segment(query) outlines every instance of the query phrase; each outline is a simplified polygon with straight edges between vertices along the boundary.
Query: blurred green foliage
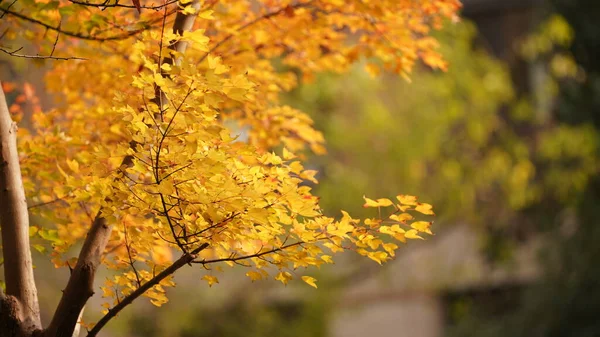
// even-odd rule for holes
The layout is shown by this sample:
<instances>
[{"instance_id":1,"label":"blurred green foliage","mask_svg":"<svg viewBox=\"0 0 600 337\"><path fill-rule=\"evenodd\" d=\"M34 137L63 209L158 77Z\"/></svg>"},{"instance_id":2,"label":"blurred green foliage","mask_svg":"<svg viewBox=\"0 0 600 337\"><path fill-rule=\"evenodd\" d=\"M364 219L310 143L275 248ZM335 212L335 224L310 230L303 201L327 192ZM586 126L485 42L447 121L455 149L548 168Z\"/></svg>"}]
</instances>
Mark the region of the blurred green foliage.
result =
<instances>
[{"instance_id":1,"label":"blurred green foliage","mask_svg":"<svg viewBox=\"0 0 600 337\"><path fill-rule=\"evenodd\" d=\"M573 35L564 21L555 16L538 32L522 42L522 50L541 72L534 92L515 94L508 70L502 63L474 44L476 29L471 23L464 22L445 29L440 36L442 52L451 66L447 73L433 72L426 68L416 69L411 84L395 77L371 78L361 69L356 69L350 76L322 75L314 84L301 86L291 98L292 104L312 113L318 126L324 131L329 155L313 158L313 163L321 172L321 184L316 187L326 210L346 209L359 216L365 211L355 205L362 195L391 195L397 191L420 196L421 200L434 204L441 223L470 223L489 230L489 252L496 258L509 255L512 240L526 237L535 230L535 224L528 224L522 213L548 197L568 205L584 189L590 176L598 169L598 159L593 155L598 149L598 136L589 125L557 125L546 108L551 106L556 96L558 82L565 78L577 78L579 74L569 54L550 54L548 45L567 45Z\"/></svg>"},{"instance_id":2,"label":"blurred green foliage","mask_svg":"<svg viewBox=\"0 0 600 337\"><path fill-rule=\"evenodd\" d=\"M569 41L565 44L556 43L549 48L542 48L551 67L557 67L553 59L562 55L568 56L577 66L577 72L567 71L571 76L563 77L555 83L556 104L551 116L559 132L545 139L544 155L549 158L563 158L558 161L566 170L578 164L590 167L589 175L580 175L573 178L575 188L568 202L560 201L548 202L548 197L538 205L539 211L528 214L532 221L540 222L544 219L554 219L545 223L547 228L546 247L542 256L544 271L539 280L523 292L519 305L502 315L491 316L479 315L481 307L474 305L464 320L452 329L450 336L478 336L588 337L600 335L600 322L597 317L600 307L600 273L597 267L600 256L600 178L596 164L600 155L597 143L600 132L600 65L600 27L597 23L600 11L595 0L552 0L553 11L563 17L571 32ZM561 172L542 166L541 170L547 171L548 182L560 185ZM587 154L585 157L576 159L569 155L575 149ZM542 25L540 31L550 35L554 30ZM573 69L569 64L565 69Z\"/></svg>"},{"instance_id":3,"label":"blurred green foliage","mask_svg":"<svg viewBox=\"0 0 600 337\"><path fill-rule=\"evenodd\" d=\"M272 303L267 305L263 302L255 302L242 295L236 302L235 306L206 308L198 307L188 307L178 312L177 318L170 322L164 319L150 319L142 316L133 316L129 323L131 327L130 332L132 336L154 337L165 336L165 331L169 331L169 336L192 337L237 337L241 336L250 337L276 336L287 337L321 337L326 336L326 306L318 299L302 302L295 301Z\"/></svg>"},{"instance_id":4,"label":"blurred green foliage","mask_svg":"<svg viewBox=\"0 0 600 337\"><path fill-rule=\"evenodd\" d=\"M266 336L289 337L324 337L328 335L327 330L333 307L334 291L301 287L292 287L291 291L284 291L278 283L264 281L260 284L252 283L236 285L229 283L225 288L220 285L207 290L202 294L196 294L192 297L183 293L174 294L171 309L166 312L152 310L127 316L127 327L120 327L120 334L135 337L157 337L168 336L191 337L262 337ZM330 282L327 277L319 278L321 287L327 288ZM231 278L232 281L241 274Z\"/></svg>"}]
</instances>

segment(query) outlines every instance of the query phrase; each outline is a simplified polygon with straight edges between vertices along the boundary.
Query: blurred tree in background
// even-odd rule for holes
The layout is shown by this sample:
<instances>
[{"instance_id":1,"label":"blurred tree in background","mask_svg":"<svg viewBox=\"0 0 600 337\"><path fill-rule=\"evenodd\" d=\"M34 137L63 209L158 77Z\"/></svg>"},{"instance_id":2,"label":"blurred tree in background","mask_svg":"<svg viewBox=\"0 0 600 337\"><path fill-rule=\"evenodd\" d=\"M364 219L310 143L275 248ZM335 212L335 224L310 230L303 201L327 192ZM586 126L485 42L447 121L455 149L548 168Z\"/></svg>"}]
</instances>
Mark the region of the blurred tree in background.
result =
<instances>
[{"instance_id":1,"label":"blurred tree in background","mask_svg":"<svg viewBox=\"0 0 600 337\"><path fill-rule=\"evenodd\" d=\"M133 315L129 320L129 336L141 337L179 336L184 337L236 337L240 336L253 337L273 336L284 337L318 337L327 336L327 325L331 310L330 297L325 295L321 292L306 293L303 302L295 299L273 299L268 290L258 287L254 283L251 288L245 287L218 305L210 305L199 303L193 305L182 310L178 309L168 313L160 313L152 312L147 315ZM272 299L265 302L265 298Z\"/></svg>"},{"instance_id":2,"label":"blurred tree in background","mask_svg":"<svg viewBox=\"0 0 600 337\"><path fill-rule=\"evenodd\" d=\"M551 72L580 73L575 76L566 76L555 82L548 89L557 97L549 116L558 132L550 136L541 148L549 161L541 161L535 168L546 176L546 182L557 194L545 194L523 215L544 231L546 243L541 260L544 267L540 280L522 292L519 303L514 310L503 315L491 316L479 315L482 308L475 305L466 314L464 320L454 327L450 335L461 336L600 336L600 324L596 316L600 308L600 275L596 267L600 254L600 224L598 220L600 200L600 177L598 173L598 145L600 121L600 67L597 62L600 57L600 29L597 24L600 9L594 1L580 0L553 0L551 12L565 18L570 33L559 38L547 25L539 27L542 34L532 36L538 49L532 48L549 66ZM571 179L574 189L564 189L564 179ZM572 169L582 164L590 169L578 173ZM573 156L572 152L583 150L585 156ZM571 176L562 175L565 170L573 172Z\"/></svg>"},{"instance_id":3,"label":"blurred tree in background","mask_svg":"<svg viewBox=\"0 0 600 337\"><path fill-rule=\"evenodd\" d=\"M364 193L384 193L400 187L408 191L421 191L421 195L439 205L440 223L468 223L484 227L489 234L488 251L495 258L507 257L511 251L508 247L528 238L535 232L538 221L527 216L533 207L548 199L561 204L573 204L573 199L586 186L590 176L596 169L596 132L588 125L560 125L543 109L551 105L555 98L558 82L569 79L577 83L577 67L566 54L549 54L547 48L570 43L570 31L563 19L555 18L521 44L523 57L548 68L534 93L515 93L506 65L473 44L476 30L472 24L464 23L447 30L440 38L444 52L452 65L446 75L422 69L412 84L390 76L377 81L358 68L350 80L324 76L314 85L302 86L296 93L294 102L311 111L319 111L315 118L328 138L329 157L313 159L324 176L318 188L323 204L329 207L346 207L359 215L361 210L351 206L351 200ZM345 185L344 194L335 189ZM422 141L415 141L419 135L426 135Z\"/></svg>"}]
</instances>

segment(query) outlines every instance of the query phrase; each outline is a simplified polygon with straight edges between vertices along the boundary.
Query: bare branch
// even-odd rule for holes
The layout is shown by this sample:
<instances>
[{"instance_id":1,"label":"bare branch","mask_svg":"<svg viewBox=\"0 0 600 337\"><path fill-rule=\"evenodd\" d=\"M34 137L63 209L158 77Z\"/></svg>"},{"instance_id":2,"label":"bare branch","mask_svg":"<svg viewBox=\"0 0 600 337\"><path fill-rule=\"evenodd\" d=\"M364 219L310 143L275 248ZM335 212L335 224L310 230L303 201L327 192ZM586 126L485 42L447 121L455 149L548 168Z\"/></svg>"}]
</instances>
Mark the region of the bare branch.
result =
<instances>
[{"instance_id":1,"label":"bare branch","mask_svg":"<svg viewBox=\"0 0 600 337\"><path fill-rule=\"evenodd\" d=\"M153 287L185 265L190 263L196 258L198 253L205 249L208 245L206 242L199 247L190 252L183 255L171 265L138 288L133 292L121 300L115 307L111 308L105 316L103 316L89 332L87 336L92 337L96 336L101 329L124 308Z\"/></svg>"},{"instance_id":2,"label":"bare branch","mask_svg":"<svg viewBox=\"0 0 600 337\"><path fill-rule=\"evenodd\" d=\"M133 5L129 5L123 4L117 2L110 4L105 1L97 3L89 2L87 1L69 0L71 3L88 7L94 7L103 9L108 8L118 7L123 8L137 9L137 7ZM179 0L171 0L161 5L141 6L139 7L142 9L158 10L175 3Z\"/></svg>"},{"instance_id":3,"label":"bare branch","mask_svg":"<svg viewBox=\"0 0 600 337\"><path fill-rule=\"evenodd\" d=\"M28 206L28 209L32 209L45 206L48 205L53 204L57 202L63 201L63 199L62 198L59 198L48 201Z\"/></svg>"},{"instance_id":4,"label":"bare branch","mask_svg":"<svg viewBox=\"0 0 600 337\"><path fill-rule=\"evenodd\" d=\"M16 0L15 0L9 5L8 5L6 9L8 10L9 9L18 1ZM1 16L0 14L0 19L4 17L6 14L6 12L3 12Z\"/></svg>"},{"instance_id":5,"label":"bare branch","mask_svg":"<svg viewBox=\"0 0 600 337\"><path fill-rule=\"evenodd\" d=\"M99 41L106 41L123 40L131 37L151 28L147 28L145 27L156 23L162 21L162 17L158 20L152 20L145 23L144 28L137 29L125 32L125 33L106 36L99 36L80 33L61 29L60 26L56 27L52 25L17 12L13 11L8 8L0 8L3 16L7 14L15 17L23 21L25 21L39 25L49 30L55 31L59 33L67 36L84 40ZM170 15L176 12L175 8L166 15Z\"/></svg>"},{"instance_id":6,"label":"bare branch","mask_svg":"<svg viewBox=\"0 0 600 337\"><path fill-rule=\"evenodd\" d=\"M22 54L18 53L23 47L17 49L13 51L8 51L10 50L3 48L5 47L0 47L0 52L2 52L11 56L30 59L40 59L63 60L87 60L86 58L76 57L62 57L50 55L32 55Z\"/></svg>"},{"instance_id":7,"label":"bare branch","mask_svg":"<svg viewBox=\"0 0 600 337\"><path fill-rule=\"evenodd\" d=\"M13 296L20 304L23 316L27 319L23 324L34 329L40 329L41 325L36 287L33 272L31 254L29 243L29 222L26 199L21 174L16 140L17 126L11 119L5 96L0 84L0 219L3 250L5 258L4 268L6 287L6 295Z\"/></svg>"}]
</instances>

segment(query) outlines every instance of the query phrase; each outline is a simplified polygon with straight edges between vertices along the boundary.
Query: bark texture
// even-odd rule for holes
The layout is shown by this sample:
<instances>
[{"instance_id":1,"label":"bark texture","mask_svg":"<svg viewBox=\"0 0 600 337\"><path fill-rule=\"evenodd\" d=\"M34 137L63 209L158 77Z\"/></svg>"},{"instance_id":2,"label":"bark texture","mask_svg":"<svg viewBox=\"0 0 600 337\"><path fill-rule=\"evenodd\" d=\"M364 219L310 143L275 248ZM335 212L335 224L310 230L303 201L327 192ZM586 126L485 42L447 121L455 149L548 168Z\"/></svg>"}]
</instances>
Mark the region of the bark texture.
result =
<instances>
[{"instance_id":1,"label":"bark texture","mask_svg":"<svg viewBox=\"0 0 600 337\"><path fill-rule=\"evenodd\" d=\"M38 300L32 265L31 254L29 243L29 222L27 206L20 168L16 139L17 133L17 125L11 118L4 93L0 84L0 223L4 260L4 273L6 285L6 294L0 294L0 335L5 336L5 330L8 336L30 335L41 328Z\"/></svg>"},{"instance_id":2,"label":"bark texture","mask_svg":"<svg viewBox=\"0 0 600 337\"><path fill-rule=\"evenodd\" d=\"M112 227L108 225L100 213L96 217L89 232L88 232L78 259L78 262L73 270L51 322L45 332L44 336L49 337L73 337L80 314L89 298L94 294L94 280L96 271L101 261L101 258L109 239Z\"/></svg>"}]
</instances>

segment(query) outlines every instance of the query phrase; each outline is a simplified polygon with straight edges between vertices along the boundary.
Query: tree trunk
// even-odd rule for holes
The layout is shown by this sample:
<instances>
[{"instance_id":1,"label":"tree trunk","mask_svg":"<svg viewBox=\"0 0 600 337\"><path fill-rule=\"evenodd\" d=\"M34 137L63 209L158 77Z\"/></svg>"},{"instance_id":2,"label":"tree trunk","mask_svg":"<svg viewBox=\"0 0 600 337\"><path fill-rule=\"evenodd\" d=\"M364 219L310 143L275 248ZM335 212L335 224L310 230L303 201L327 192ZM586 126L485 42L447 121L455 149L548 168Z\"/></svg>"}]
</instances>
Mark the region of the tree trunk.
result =
<instances>
[{"instance_id":1,"label":"tree trunk","mask_svg":"<svg viewBox=\"0 0 600 337\"><path fill-rule=\"evenodd\" d=\"M4 260L4 273L6 285L6 294L0 292L0 336L30 336L36 331L41 330L41 325L36 287L34 278L29 241L29 223L27 206L21 174L16 140L17 128L16 123L12 121L7 104L5 96L0 82L0 223Z\"/></svg>"}]
</instances>

